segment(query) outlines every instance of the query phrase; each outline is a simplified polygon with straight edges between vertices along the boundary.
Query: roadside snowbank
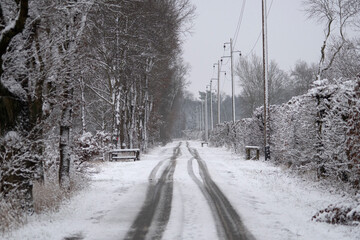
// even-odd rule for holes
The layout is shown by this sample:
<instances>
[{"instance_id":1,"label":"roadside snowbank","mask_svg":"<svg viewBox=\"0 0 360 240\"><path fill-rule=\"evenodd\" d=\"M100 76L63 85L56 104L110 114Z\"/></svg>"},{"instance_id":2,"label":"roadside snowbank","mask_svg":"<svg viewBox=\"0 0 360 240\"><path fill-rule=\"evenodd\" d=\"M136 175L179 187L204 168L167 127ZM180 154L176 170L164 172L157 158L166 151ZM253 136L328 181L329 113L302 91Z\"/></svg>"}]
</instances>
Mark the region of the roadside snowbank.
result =
<instances>
[{"instance_id":1,"label":"roadside snowbank","mask_svg":"<svg viewBox=\"0 0 360 240\"><path fill-rule=\"evenodd\" d=\"M172 144L163 148L156 148L148 154L143 156L144 160L135 162L107 162L98 167L98 172L92 176L92 183L90 188L83 191L69 201L60 208L59 212L31 216L28 220L28 224L17 230L2 236L0 234L0 239L9 240L59 240L68 237L79 237L79 239L99 240L118 239L126 233L142 204L144 200L149 176L150 172L161 159L172 156Z\"/></svg>"},{"instance_id":2,"label":"roadside snowbank","mask_svg":"<svg viewBox=\"0 0 360 240\"><path fill-rule=\"evenodd\" d=\"M329 240L348 239L360 239L360 226L350 226L334 225L312 221L311 218L318 210L323 209L333 203L353 203L351 199L337 194L333 194L316 184L300 178L289 175L280 168L275 166L270 162L246 160L228 151L224 148L209 148L206 147L198 149L200 156L207 161L208 166L213 178L239 212L245 224L257 239L289 240L287 239L325 239ZM193 141L192 145L199 145Z\"/></svg>"}]
</instances>

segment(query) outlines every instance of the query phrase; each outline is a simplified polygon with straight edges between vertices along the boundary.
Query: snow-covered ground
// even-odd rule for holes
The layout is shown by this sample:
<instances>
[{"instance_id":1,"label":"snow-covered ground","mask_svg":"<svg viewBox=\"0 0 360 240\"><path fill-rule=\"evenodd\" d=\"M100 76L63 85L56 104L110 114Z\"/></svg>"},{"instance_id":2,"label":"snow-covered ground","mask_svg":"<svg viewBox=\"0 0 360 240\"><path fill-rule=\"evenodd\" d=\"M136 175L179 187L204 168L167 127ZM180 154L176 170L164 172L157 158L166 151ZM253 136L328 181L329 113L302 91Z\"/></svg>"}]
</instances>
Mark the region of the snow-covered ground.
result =
<instances>
[{"instance_id":1,"label":"snow-covered ground","mask_svg":"<svg viewBox=\"0 0 360 240\"><path fill-rule=\"evenodd\" d=\"M314 184L296 177L292 177L285 173L280 168L263 161L245 161L241 157L221 148L201 147L200 142L190 141L190 146L197 149L201 157L206 163L213 179L225 194L240 215L246 226L257 239L275 240L302 239L324 239L328 240L351 239L360 239L360 226L339 226L311 221L311 217L320 209L325 208L330 204L349 200L345 197L325 191ZM83 191L61 207L59 212L30 217L27 225L0 238L5 239L50 239L54 240L76 237L92 240L103 240L122 239L125 235L143 204L148 184L148 178L151 172L160 161L166 161L172 156L174 147L178 145L177 141L162 147L155 148L148 154L141 155L141 161L133 162L108 162L98 166L99 172L93 174L91 187ZM169 222L163 236L165 240L180 239L212 240L217 238L215 223L206 200L199 188L188 174L188 162L193 156L187 151L185 140L181 146L181 154L177 161L174 177L174 186L172 208ZM196 161L192 161L195 174L200 178ZM157 173L161 172L162 165Z\"/></svg>"}]
</instances>

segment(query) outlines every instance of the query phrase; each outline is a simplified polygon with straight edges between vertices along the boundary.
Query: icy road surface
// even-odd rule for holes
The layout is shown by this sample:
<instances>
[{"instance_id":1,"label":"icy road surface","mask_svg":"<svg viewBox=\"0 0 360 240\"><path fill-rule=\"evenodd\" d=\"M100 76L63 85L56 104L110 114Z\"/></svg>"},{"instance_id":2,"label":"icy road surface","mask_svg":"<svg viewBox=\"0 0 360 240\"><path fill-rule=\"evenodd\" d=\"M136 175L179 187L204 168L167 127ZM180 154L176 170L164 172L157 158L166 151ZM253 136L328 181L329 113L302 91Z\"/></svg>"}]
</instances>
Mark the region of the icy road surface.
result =
<instances>
[{"instance_id":1,"label":"icy road surface","mask_svg":"<svg viewBox=\"0 0 360 240\"><path fill-rule=\"evenodd\" d=\"M60 208L59 212L30 217L28 224L22 228L0 238L5 239L38 239L67 240L85 239L94 240L137 239L163 239L167 240L180 239L212 240L221 239L256 239L260 240L319 239L333 240L360 239L360 227L330 225L311 221L311 217L320 209L326 208L330 204L348 200L343 197L329 193L306 181L294 177L290 177L279 168L263 161L246 161L224 149L204 147L198 141L177 141L162 147L156 148L136 162L109 162L102 165L99 172L93 175L90 189L86 189Z\"/></svg>"}]
</instances>

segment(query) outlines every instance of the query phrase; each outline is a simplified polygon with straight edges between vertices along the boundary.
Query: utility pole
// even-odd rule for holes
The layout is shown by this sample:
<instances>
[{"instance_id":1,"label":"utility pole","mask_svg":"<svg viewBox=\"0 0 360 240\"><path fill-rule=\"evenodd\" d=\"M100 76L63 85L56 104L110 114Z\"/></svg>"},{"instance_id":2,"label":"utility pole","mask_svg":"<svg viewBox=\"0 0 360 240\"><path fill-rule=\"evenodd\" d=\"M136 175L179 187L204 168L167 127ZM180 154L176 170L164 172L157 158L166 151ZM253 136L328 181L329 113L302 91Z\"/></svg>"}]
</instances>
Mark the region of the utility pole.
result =
<instances>
[{"instance_id":1,"label":"utility pole","mask_svg":"<svg viewBox=\"0 0 360 240\"><path fill-rule=\"evenodd\" d=\"M210 123L211 131L213 131L213 108L212 93L212 80L214 79L211 79L210 82Z\"/></svg>"},{"instance_id":2,"label":"utility pole","mask_svg":"<svg viewBox=\"0 0 360 240\"><path fill-rule=\"evenodd\" d=\"M270 138L269 131L269 119L268 86L268 52L267 31L267 9L266 0L262 0L262 24L263 46L263 67L264 89L264 132L265 160L270 160L270 147L269 142Z\"/></svg>"},{"instance_id":3,"label":"utility pole","mask_svg":"<svg viewBox=\"0 0 360 240\"><path fill-rule=\"evenodd\" d=\"M235 124L235 86L234 79L233 62L233 46L232 39L230 39L230 42L224 43L224 48L226 47L225 44L230 44L230 56L223 56L222 58L226 57L230 57L231 59L231 73L232 91L232 120Z\"/></svg>"},{"instance_id":4,"label":"utility pole","mask_svg":"<svg viewBox=\"0 0 360 240\"><path fill-rule=\"evenodd\" d=\"M201 111L200 106L196 106L196 112L197 126L197 130L201 131Z\"/></svg>"},{"instance_id":5,"label":"utility pole","mask_svg":"<svg viewBox=\"0 0 360 240\"><path fill-rule=\"evenodd\" d=\"M222 123L221 122L221 117L220 113L221 115L220 108L221 103L220 100L220 62L219 59L217 64L218 66L218 87L217 92L218 90L217 94L218 98L217 104L219 105L217 105L218 111L218 124Z\"/></svg>"},{"instance_id":6,"label":"utility pole","mask_svg":"<svg viewBox=\"0 0 360 240\"><path fill-rule=\"evenodd\" d=\"M208 103L207 105L208 93L208 84L206 87L205 102L205 142L208 142L208 105L207 107Z\"/></svg>"},{"instance_id":7,"label":"utility pole","mask_svg":"<svg viewBox=\"0 0 360 240\"><path fill-rule=\"evenodd\" d=\"M230 39L230 43L231 59L231 73L232 89L232 119L235 124L235 92L234 87L235 89L234 82L234 78L233 61L233 52L232 39Z\"/></svg>"},{"instance_id":8,"label":"utility pole","mask_svg":"<svg viewBox=\"0 0 360 240\"><path fill-rule=\"evenodd\" d=\"M210 113L211 121L210 119L211 125L211 130L213 130L214 121L213 120L213 108L212 93L212 81L215 80L219 82L217 78L212 78L210 81L210 104L211 102L210 106L211 104L210 109ZM219 91L219 83L218 85L218 93ZM219 117L219 113L218 111L218 115Z\"/></svg>"},{"instance_id":9,"label":"utility pole","mask_svg":"<svg viewBox=\"0 0 360 240\"><path fill-rule=\"evenodd\" d=\"M204 112L203 107L203 103L201 100L200 105L200 130L201 132L204 128Z\"/></svg>"},{"instance_id":10,"label":"utility pole","mask_svg":"<svg viewBox=\"0 0 360 240\"><path fill-rule=\"evenodd\" d=\"M217 90L217 99L218 97L217 106L217 113L218 111L217 120L217 124L220 124L221 122L221 111L220 107L221 109L220 93L220 77L221 69L220 62L218 59L218 62L214 64L214 68L216 64L217 66L218 64L218 76L217 81L218 79Z\"/></svg>"}]
</instances>

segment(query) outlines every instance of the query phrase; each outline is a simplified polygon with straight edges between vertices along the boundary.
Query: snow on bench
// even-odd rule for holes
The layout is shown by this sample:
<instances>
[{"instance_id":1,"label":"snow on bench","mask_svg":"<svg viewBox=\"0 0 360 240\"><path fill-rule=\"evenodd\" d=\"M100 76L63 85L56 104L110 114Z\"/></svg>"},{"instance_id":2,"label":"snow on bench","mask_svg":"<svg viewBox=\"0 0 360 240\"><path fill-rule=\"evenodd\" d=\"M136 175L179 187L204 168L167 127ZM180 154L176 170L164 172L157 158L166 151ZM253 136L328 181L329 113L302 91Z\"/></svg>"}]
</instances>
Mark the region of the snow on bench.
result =
<instances>
[{"instance_id":1,"label":"snow on bench","mask_svg":"<svg viewBox=\"0 0 360 240\"><path fill-rule=\"evenodd\" d=\"M109 159L110 161L125 160L132 160L137 161L135 160L140 160L140 149L135 148L133 149L115 149L109 152Z\"/></svg>"},{"instance_id":2,"label":"snow on bench","mask_svg":"<svg viewBox=\"0 0 360 240\"><path fill-rule=\"evenodd\" d=\"M256 146L245 146L246 158L246 160L251 160L249 159L255 160L259 160L260 151L260 147ZM255 155L252 159L251 156L251 150L255 150L256 152L256 157Z\"/></svg>"}]
</instances>

